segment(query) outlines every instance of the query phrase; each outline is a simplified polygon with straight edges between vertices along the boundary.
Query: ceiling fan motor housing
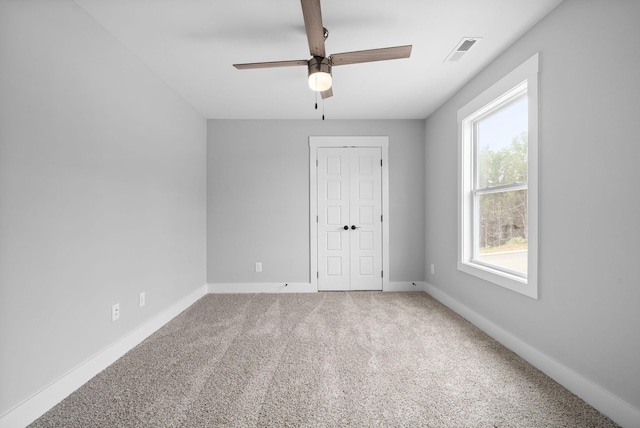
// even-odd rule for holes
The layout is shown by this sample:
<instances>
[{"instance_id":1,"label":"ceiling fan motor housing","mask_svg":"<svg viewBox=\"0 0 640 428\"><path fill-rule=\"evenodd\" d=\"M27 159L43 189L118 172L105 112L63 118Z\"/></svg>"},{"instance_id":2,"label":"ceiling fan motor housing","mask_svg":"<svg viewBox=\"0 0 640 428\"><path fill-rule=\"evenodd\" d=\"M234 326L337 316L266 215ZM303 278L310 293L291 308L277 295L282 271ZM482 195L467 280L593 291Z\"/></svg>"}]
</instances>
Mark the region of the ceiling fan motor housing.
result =
<instances>
[{"instance_id":1,"label":"ceiling fan motor housing","mask_svg":"<svg viewBox=\"0 0 640 428\"><path fill-rule=\"evenodd\" d=\"M327 90L331 87L332 82L331 69L331 63L330 59L317 56L315 56L308 61L308 71L309 85L311 89L320 92Z\"/></svg>"}]
</instances>

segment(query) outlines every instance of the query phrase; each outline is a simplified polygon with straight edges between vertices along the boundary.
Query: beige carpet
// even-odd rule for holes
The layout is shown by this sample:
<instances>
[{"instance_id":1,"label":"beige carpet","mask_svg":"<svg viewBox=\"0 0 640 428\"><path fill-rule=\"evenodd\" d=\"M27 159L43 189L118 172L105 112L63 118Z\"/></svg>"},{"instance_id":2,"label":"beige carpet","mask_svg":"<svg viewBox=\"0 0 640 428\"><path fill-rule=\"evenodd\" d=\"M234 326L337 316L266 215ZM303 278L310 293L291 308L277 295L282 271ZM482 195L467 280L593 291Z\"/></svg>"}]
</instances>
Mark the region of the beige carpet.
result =
<instances>
[{"instance_id":1,"label":"beige carpet","mask_svg":"<svg viewBox=\"0 0 640 428\"><path fill-rule=\"evenodd\" d=\"M128 427L277 426L334 427L353 426L500 427L612 427L616 424L424 293L353 292L349 293L223 295L207 295L35 422L34 427Z\"/></svg>"}]
</instances>

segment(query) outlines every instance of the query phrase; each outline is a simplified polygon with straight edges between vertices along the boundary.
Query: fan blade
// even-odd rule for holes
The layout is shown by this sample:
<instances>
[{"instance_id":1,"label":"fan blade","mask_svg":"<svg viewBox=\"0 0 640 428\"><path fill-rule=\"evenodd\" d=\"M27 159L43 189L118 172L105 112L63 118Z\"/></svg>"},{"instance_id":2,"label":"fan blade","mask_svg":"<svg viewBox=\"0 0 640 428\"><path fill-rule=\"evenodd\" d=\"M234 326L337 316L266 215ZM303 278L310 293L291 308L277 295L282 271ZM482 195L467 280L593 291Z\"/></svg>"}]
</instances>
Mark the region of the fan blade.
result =
<instances>
[{"instance_id":1,"label":"fan blade","mask_svg":"<svg viewBox=\"0 0 640 428\"><path fill-rule=\"evenodd\" d=\"M333 93L332 88L330 88L326 90L321 92L321 95L322 99L325 99L333 96Z\"/></svg>"},{"instance_id":2,"label":"fan blade","mask_svg":"<svg viewBox=\"0 0 640 428\"><path fill-rule=\"evenodd\" d=\"M311 56L325 57L324 31L321 12L320 0L301 0L302 9L309 47Z\"/></svg>"},{"instance_id":3,"label":"fan blade","mask_svg":"<svg viewBox=\"0 0 640 428\"><path fill-rule=\"evenodd\" d=\"M291 60L289 61L263 62L255 63L233 64L234 67L240 70L245 69L268 68L284 67L295 66L305 66L308 64L308 60Z\"/></svg>"},{"instance_id":4,"label":"fan blade","mask_svg":"<svg viewBox=\"0 0 640 428\"><path fill-rule=\"evenodd\" d=\"M401 46L368 50L357 51L335 54L331 55L332 66L344 65L368 62L387 60L406 58L410 57L412 45L404 45L406 46Z\"/></svg>"}]
</instances>

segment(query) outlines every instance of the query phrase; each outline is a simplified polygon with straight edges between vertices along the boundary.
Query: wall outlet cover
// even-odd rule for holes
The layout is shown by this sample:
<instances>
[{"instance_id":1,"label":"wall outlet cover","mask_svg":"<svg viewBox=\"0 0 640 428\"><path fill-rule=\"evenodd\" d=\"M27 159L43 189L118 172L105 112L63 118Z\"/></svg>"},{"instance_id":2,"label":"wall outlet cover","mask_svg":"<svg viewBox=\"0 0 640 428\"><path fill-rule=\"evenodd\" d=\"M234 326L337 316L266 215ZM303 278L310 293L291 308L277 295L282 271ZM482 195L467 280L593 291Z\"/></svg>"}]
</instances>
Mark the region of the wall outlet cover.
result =
<instances>
[{"instance_id":1,"label":"wall outlet cover","mask_svg":"<svg viewBox=\"0 0 640 428\"><path fill-rule=\"evenodd\" d=\"M111 309L111 315L112 321L115 321L119 319L120 314L120 310L119 303L117 303L113 305Z\"/></svg>"}]
</instances>

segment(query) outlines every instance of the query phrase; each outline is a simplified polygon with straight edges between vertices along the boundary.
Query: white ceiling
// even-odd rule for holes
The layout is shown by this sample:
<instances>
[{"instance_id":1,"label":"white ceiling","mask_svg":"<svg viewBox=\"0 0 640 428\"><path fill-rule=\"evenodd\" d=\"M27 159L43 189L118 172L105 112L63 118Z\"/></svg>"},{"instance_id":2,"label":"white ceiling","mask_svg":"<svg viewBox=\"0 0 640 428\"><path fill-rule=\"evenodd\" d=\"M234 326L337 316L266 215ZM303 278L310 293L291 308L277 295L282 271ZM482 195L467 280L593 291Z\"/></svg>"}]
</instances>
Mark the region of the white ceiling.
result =
<instances>
[{"instance_id":1,"label":"white ceiling","mask_svg":"<svg viewBox=\"0 0 640 428\"><path fill-rule=\"evenodd\" d=\"M89 14L156 74L207 118L224 119L303 119L320 118L321 110L314 110L315 93L308 88L306 67L242 70L231 67L235 63L310 59L300 0L74 0ZM333 69L333 97L324 101L326 119L425 119L472 77L562 1L560 0L347 0L322 0L323 25L331 32L326 42L327 54L412 44L414 49L409 59L340 66ZM483 37L458 63L442 62L463 37Z\"/></svg>"}]
</instances>

